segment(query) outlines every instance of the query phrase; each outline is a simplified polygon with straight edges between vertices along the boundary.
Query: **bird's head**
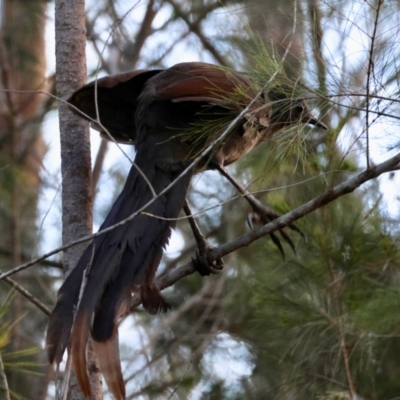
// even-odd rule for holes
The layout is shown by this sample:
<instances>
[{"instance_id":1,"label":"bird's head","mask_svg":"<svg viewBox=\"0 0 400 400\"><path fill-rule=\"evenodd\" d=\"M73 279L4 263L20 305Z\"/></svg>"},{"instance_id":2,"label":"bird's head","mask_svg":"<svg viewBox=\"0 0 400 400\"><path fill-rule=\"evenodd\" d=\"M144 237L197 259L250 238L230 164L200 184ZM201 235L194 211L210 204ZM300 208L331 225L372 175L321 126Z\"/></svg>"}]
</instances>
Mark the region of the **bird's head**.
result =
<instances>
[{"instance_id":1,"label":"bird's head","mask_svg":"<svg viewBox=\"0 0 400 400\"><path fill-rule=\"evenodd\" d=\"M271 120L273 124L283 127L285 126L297 124L310 124L326 130L328 129L326 125L314 117L310 111L305 100L300 98L294 98L289 91L285 91L272 88L267 94L268 98L271 102Z\"/></svg>"}]
</instances>

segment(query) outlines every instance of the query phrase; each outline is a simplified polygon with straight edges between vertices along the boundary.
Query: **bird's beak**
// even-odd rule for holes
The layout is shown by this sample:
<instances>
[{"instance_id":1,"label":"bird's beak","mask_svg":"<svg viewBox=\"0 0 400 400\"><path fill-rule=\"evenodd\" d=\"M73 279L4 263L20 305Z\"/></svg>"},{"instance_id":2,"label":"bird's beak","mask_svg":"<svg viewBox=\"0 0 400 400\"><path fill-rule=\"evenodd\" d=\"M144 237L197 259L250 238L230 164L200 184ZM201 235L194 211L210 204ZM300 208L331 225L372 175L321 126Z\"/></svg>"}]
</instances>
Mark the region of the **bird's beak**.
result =
<instances>
[{"instance_id":1,"label":"bird's beak","mask_svg":"<svg viewBox=\"0 0 400 400\"><path fill-rule=\"evenodd\" d=\"M311 124L322 129L327 130L328 130L328 127L323 123L315 118L311 115L309 115L302 121L307 124Z\"/></svg>"}]
</instances>

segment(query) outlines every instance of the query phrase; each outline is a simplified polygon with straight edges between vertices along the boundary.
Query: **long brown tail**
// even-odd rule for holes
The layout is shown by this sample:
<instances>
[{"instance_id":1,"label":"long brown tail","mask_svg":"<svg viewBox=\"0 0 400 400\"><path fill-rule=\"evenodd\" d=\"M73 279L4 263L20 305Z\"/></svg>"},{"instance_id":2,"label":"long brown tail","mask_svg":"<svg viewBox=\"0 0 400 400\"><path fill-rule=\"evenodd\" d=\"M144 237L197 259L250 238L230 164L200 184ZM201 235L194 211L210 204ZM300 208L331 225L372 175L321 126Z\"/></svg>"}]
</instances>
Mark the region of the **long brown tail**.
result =
<instances>
[{"instance_id":1,"label":"long brown tail","mask_svg":"<svg viewBox=\"0 0 400 400\"><path fill-rule=\"evenodd\" d=\"M50 317L46 340L49 361L59 363L71 336L70 350L77 379L83 393L87 396L91 394L86 368L86 346L90 330L95 343L95 351L100 352L99 356L102 370L109 388L117 399L124 399L125 393L118 352L117 323L121 315L129 306L134 286L140 285L143 304L151 313L165 310L168 306L152 282L162 255L163 247L168 243L171 229L175 224L171 219L176 218L181 210L192 173L187 173L169 190L154 201L145 211L154 216L140 215L121 226L94 239L84 252L77 265L60 288L58 301ZM126 218L149 202L153 197L153 193L148 184L134 165L130 172L123 190L100 229L104 229ZM178 173L162 170L152 160L146 159L144 163L136 156L138 166L146 176L156 194L159 193L175 180ZM80 287L85 273L86 283L78 306ZM73 314L77 307L75 319Z\"/></svg>"}]
</instances>

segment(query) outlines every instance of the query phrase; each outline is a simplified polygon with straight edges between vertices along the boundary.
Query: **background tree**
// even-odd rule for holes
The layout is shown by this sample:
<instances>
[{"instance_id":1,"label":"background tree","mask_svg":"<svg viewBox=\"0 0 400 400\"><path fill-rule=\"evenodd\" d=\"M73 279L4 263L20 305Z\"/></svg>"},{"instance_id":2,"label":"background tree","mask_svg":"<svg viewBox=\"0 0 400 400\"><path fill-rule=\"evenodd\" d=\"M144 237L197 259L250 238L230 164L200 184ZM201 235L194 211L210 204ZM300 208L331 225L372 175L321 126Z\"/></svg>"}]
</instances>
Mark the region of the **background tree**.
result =
<instances>
[{"instance_id":1,"label":"background tree","mask_svg":"<svg viewBox=\"0 0 400 400\"><path fill-rule=\"evenodd\" d=\"M28 260L35 252L39 241L37 225L37 206L41 180L40 173L42 162L46 149L42 134L41 123L52 104L52 99L36 93L37 89L51 91L51 78L46 80L45 40L44 36L46 1L3 0L0 4L0 133L0 188L0 268L4 270ZM3 329L2 354L11 393L18 393L26 398L30 397L33 393L39 397L47 378L31 374L39 372L38 362L43 362L44 358L37 347L46 323L46 317L36 307L19 295L14 296L12 302L8 301L9 284L1 282L1 302L9 306L9 313L2 313L2 326L8 333L8 340ZM39 297L43 295L43 290L40 285L47 287L49 280L43 264L38 269L29 271L16 279L26 288Z\"/></svg>"}]
</instances>

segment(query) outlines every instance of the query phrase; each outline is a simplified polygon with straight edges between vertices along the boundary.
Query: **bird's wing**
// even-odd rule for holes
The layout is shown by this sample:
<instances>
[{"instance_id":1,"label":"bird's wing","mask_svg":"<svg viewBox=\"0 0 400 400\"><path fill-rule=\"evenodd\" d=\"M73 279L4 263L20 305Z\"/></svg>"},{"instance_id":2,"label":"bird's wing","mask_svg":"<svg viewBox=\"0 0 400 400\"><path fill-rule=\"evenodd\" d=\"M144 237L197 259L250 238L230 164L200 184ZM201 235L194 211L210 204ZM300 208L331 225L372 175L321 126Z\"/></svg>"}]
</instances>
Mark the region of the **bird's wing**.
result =
<instances>
[{"instance_id":1,"label":"bird's wing","mask_svg":"<svg viewBox=\"0 0 400 400\"><path fill-rule=\"evenodd\" d=\"M180 63L166 70L139 70L101 78L84 86L72 95L68 100L72 110L79 115L92 122L92 126L101 133L103 137L110 139L108 132L118 142L134 144L136 140L135 115L139 97L147 83L153 85L152 89L157 93L156 97L161 100L170 100L174 102L199 102L210 103L232 108L239 108L255 94L251 80L244 74L232 71L226 68L204 63ZM93 122L99 120L101 124ZM162 77L157 77L162 72Z\"/></svg>"},{"instance_id":2,"label":"bird's wing","mask_svg":"<svg viewBox=\"0 0 400 400\"><path fill-rule=\"evenodd\" d=\"M84 86L73 94L68 100L72 110L77 114L92 122L93 127L101 133L103 137L110 139L105 129L111 134L113 138L119 142L134 143L136 139L134 115L137 105L138 98L147 80L156 75L163 70L139 70L101 78ZM96 101L98 110L98 117L97 119ZM101 124L93 122L99 120Z\"/></svg>"},{"instance_id":3,"label":"bird's wing","mask_svg":"<svg viewBox=\"0 0 400 400\"><path fill-rule=\"evenodd\" d=\"M245 74L233 71L223 67L202 63L180 63L166 70L161 74L153 79L149 80L148 85L153 84L158 99L163 100L170 100L173 102L193 101L198 102L207 102L231 108L234 103L240 103L250 98L256 94L253 83Z\"/></svg>"}]
</instances>

